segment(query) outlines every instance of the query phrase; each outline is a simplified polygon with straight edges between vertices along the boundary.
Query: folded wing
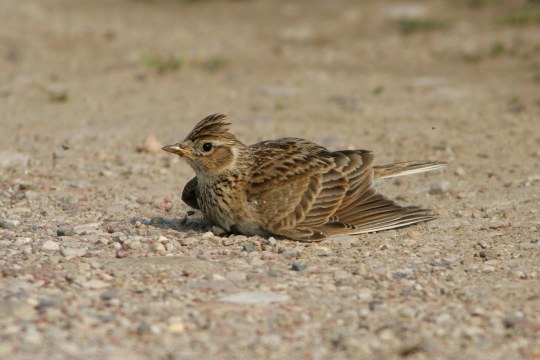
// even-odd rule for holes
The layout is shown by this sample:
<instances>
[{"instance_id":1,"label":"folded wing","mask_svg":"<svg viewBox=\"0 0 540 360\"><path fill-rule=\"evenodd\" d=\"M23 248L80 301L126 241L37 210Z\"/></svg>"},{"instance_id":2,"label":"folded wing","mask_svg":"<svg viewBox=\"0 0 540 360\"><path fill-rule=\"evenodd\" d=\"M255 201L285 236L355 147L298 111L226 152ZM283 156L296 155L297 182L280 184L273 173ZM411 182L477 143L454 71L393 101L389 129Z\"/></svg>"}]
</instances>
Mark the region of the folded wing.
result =
<instances>
[{"instance_id":1,"label":"folded wing","mask_svg":"<svg viewBox=\"0 0 540 360\"><path fill-rule=\"evenodd\" d=\"M303 241L320 241L331 235L338 234L358 234L395 228L433 219L427 210L416 207L402 207L378 194L373 188L374 173L372 152L362 150L330 152L322 147L302 139L288 138L260 143L251 146L260 154L260 161L257 165L250 185L247 190L248 200L257 207L267 231L293 239Z\"/></svg>"}]
</instances>

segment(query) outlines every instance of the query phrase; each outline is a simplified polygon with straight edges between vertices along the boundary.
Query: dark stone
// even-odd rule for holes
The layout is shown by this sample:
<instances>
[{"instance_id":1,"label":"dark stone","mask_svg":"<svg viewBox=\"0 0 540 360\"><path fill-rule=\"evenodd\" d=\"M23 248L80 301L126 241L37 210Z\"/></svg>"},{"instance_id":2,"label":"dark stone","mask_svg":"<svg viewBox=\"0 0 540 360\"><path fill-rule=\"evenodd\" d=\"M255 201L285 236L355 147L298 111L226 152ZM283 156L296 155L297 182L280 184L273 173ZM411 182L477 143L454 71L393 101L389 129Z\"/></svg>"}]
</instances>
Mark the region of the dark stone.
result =
<instances>
[{"instance_id":1,"label":"dark stone","mask_svg":"<svg viewBox=\"0 0 540 360\"><path fill-rule=\"evenodd\" d=\"M257 251L259 250L258 245L252 242L247 242L243 243L243 251L250 252Z\"/></svg>"},{"instance_id":2,"label":"dark stone","mask_svg":"<svg viewBox=\"0 0 540 360\"><path fill-rule=\"evenodd\" d=\"M110 300L117 297L117 295L116 291L106 291L100 294L100 299L105 301Z\"/></svg>"},{"instance_id":3,"label":"dark stone","mask_svg":"<svg viewBox=\"0 0 540 360\"><path fill-rule=\"evenodd\" d=\"M376 308L381 305L382 305L383 302L378 300L372 300L374 301L370 301L368 304L369 309L373 311Z\"/></svg>"},{"instance_id":4,"label":"dark stone","mask_svg":"<svg viewBox=\"0 0 540 360\"><path fill-rule=\"evenodd\" d=\"M57 230L57 236L71 236L75 235L75 232L73 227L59 227Z\"/></svg>"},{"instance_id":5,"label":"dark stone","mask_svg":"<svg viewBox=\"0 0 540 360\"><path fill-rule=\"evenodd\" d=\"M15 228L15 225L11 222L5 220L1 220L0 218L0 228L8 229L12 229Z\"/></svg>"}]
</instances>

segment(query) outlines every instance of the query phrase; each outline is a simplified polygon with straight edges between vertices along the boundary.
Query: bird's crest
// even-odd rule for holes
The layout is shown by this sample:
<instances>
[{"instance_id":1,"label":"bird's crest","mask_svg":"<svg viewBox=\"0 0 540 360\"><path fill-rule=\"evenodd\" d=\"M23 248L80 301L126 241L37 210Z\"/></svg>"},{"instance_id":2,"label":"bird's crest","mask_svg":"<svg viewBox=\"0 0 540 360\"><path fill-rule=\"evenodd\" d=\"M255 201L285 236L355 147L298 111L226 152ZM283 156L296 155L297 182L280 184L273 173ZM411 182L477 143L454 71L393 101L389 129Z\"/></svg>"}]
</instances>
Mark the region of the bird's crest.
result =
<instances>
[{"instance_id":1,"label":"bird's crest","mask_svg":"<svg viewBox=\"0 0 540 360\"><path fill-rule=\"evenodd\" d=\"M206 117L199 122L189 134L186 139L193 140L210 137L235 138L229 131L230 123L224 120L227 115L219 114L213 114Z\"/></svg>"}]
</instances>

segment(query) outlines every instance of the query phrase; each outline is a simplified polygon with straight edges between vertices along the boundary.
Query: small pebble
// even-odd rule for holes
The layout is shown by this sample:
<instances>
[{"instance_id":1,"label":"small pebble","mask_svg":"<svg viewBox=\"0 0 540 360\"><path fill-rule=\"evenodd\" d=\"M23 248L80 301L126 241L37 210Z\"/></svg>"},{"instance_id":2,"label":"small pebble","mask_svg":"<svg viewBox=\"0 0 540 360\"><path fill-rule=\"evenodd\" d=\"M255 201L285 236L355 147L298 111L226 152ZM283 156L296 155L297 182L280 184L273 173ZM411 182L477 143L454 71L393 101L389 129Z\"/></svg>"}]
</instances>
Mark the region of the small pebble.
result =
<instances>
[{"instance_id":1,"label":"small pebble","mask_svg":"<svg viewBox=\"0 0 540 360\"><path fill-rule=\"evenodd\" d=\"M179 333L183 332L185 329L185 327L183 323L179 321L177 321L169 324L168 328L169 332L176 334Z\"/></svg>"},{"instance_id":2,"label":"small pebble","mask_svg":"<svg viewBox=\"0 0 540 360\"><path fill-rule=\"evenodd\" d=\"M110 300L117 297L117 292L113 290L109 290L111 291L106 291L100 294L100 299L105 301Z\"/></svg>"},{"instance_id":3,"label":"small pebble","mask_svg":"<svg viewBox=\"0 0 540 360\"><path fill-rule=\"evenodd\" d=\"M273 260L275 255L271 252L266 251L262 251L260 256L260 260Z\"/></svg>"},{"instance_id":4,"label":"small pebble","mask_svg":"<svg viewBox=\"0 0 540 360\"><path fill-rule=\"evenodd\" d=\"M66 247L62 246L61 249L61 254L66 257L81 257L85 256L87 252L87 248L83 247Z\"/></svg>"},{"instance_id":5,"label":"small pebble","mask_svg":"<svg viewBox=\"0 0 540 360\"><path fill-rule=\"evenodd\" d=\"M94 280L85 281L81 283L82 286L86 288L97 289L105 288L110 286L109 284L103 281L96 279L92 279Z\"/></svg>"},{"instance_id":6,"label":"small pebble","mask_svg":"<svg viewBox=\"0 0 540 360\"><path fill-rule=\"evenodd\" d=\"M436 195L440 195L444 194L448 192L450 188L450 182L448 181L441 181L439 182L435 182L430 185L429 194Z\"/></svg>"},{"instance_id":7,"label":"small pebble","mask_svg":"<svg viewBox=\"0 0 540 360\"><path fill-rule=\"evenodd\" d=\"M32 243L32 239L27 237L20 237L15 240L15 245L20 246Z\"/></svg>"},{"instance_id":8,"label":"small pebble","mask_svg":"<svg viewBox=\"0 0 540 360\"><path fill-rule=\"evenodd\" d=\"M164 252L166 251L165 247L162 243L158 242L157 242L153 244L152 245L152 250L156 252Z\"/></svg>"},{"instance_id":9,"label":"small pebble","mask_svg":"<svg viewBox=\"0 0 540 360\"><path fill-rule=\"evenodd\" d=\"M42 250L47 251L57 251L60 249L60 245L56 242L52 240L47 240L42 246Z\"/></svg>"},{"instance_id":10,"label":"small pebble","mask_svg":"<svg viewBox=\"0 0 540 360\"><path fill-rule=\"evenodd\" d=\"M319 256L327 256L331 254L332 252L332 250L328 247L322 246L318 246L315 251L315 254Z\"/></svg>"},{"instance_id":11,"label":"small pebble","mask_svg":"<svg viewBox=\"0 0 540 360\"><path fill-rule=\"evenodd\" d=\"M137 325L136 331L138 335L143 335L152 333L151 332L151 327L149 323L145 321L143 321Z\"/></svg>"},{"instance_id":12,"label":"small pebble","mask_svg":"<svg viewBox=\"0 0 540 360\"><path fill-rule=\"evenodd\" d=\"M236 242L233 238L224 238L221 242L222 245L225 246L231 246L237 243Z\"/></svg>"},{"instance_id":13,"label":"small pebble","mask_svg":"<svg viewBox=\"0 0 540 360\"><path fill-rule=\"evenodd\" d=\"M268 304L276 302L284 302L289 300L289 296L285 295L278 294L270 292L256 291L252 291L248 292L245 292L228 295L221 298L220 301L225 302L238 304L251 305L264 304Z\"/></svg>"},{"instance_id":14,"label":"small pebble","mask_svg":"<svg viewBox=\"0 0 540 360\"><path fill-rule=\"evenodd\" d=\"M142 196L138 196L135 201L139 204L143 205L146 204L151 204L152 202L152 200L149 196L145 195L140 195Z\"/></svg>"},{"instance_id":15,"label":"small pebble","mask_svg":"<svg viewBox=\"0 0 540 360\"><path fill-rule=\"evenodd\" d=\"M291 270L296 271L302 271L306 269L306 265L302 264L303 263L294 262L291 266Z\"/></svg>"},{"instance_id":16,"label":"small pebble","mask_svg":"<svg viewBox=\"0 0 540 360\"><path fill-rule=\"evenodd\" d=\"M32 326L27 328L25 333L24 336L24 341L27 343L34 345L39 345L41 344L43 340L43 336L42 335L35 327Z\"/></svg>"},{"instance_id":17,"label":"small pebble","mask_svg":"<svg viewBox=\"0 0 540 360\"><path fill-rule=\"evenodd\" d=\"M523 250L528 250L539 249L540 251L540 242L536 241L537 242L522 242L519 244L519 248Z\"/></svg>"},{"instance_id":18,"label":"small pebble","mask_svg":"<svg viewBox=\"0 0 540 360\"><path fill-rule=\"evenodd\" d=\"M521 321L522 316L510 316L503 318L502 322L506 329L507 328L514 328L519 321L520 319Z\"/></svg>"},{"instance_id":19,"label":"small pebble","mask_svg":"<svg viewBox=\"0 0 540 360\"><path fill-rule=\"evenodd\" d=\"M455 169L454 174L458 176L462 177L466 175L466 170L461 167L459 167Z\"/></svg>"},{"instance_id":20,"label":"small pebble","mask_svg":"<svg viewBox=\"0 0 540 360\"><path fill-rule=\"evenodd\" d=\"M180 239L180 244L183 246L189 246L197 243L200 240L196 240L198 239L191 237L186 238Z\"/></svg>"},{"instance_id":21,"label":"small pebble","mask_svg":"<svg viewBox=\"0 0 540 360\"><path fill-rule=\"evenodd\" d=\"M483 213L480 210L476 209L472 211L472 218L477 219L479 219L483 217Z\"/></svg>"},{"instance_id":22,"label":"small pebble","mask_svg":"<svg viewBox=\"0 0 540 360\"><path fill-rule=\"evenodd\" d=\"M32 209L31 209L27 207L16 207L11 209L11 213L19 215L28 215L32 213Z\"/></svg>"},{"instance_id":23,"label":"small pebble","mask_svg":"<svg viewBox=\"0 0 540 360\"><path fill-rule=\"evenodd\" d=\"M158 139L157 138L155 134L151 133L145 139L142 144L141 144L136 147L137 151L142 152L144 152L154 154L161 152L162 145Z\"/></svg>"},{"instance_id":24,"label":"small pebble","mask_svg":"<svg viewBox=\"0 0 540 360\"><path fill-rule=\"evenodd\" d=\"M221 236L227 233L226 232L224 229L223 229L217 226L212 226L212 230L211 228L212 233L216 236Z\"/></svg>"},{"instance_id":25,"label":"small pebble","mask_svg":"<svg viewBox=\"0 0 540 360\"><path fill-rule=\"evenodd\" d=\"M57 236L71 236L75 235L75 231L73 227L59 227L57 230Z\"/></svg>"},{"instance_id":26,"label":"small pebble","mask_svg":"<svg viewBox=\"0 0 540 360\"><path fill-rule=\"evenodd\" d=\"M282 252L282 254L285 258L290 259L298 257L302 252L302 249L298 247L292 249L288 249Z\"/></svg>"},{"instance_id":27,"label":"small pebble","mask_svg":"<svg viewBox=\"0 0 540 360\"><path fill-rule=\"evenodd\" d=\"M115 174L111 171L106 169L103 169L99 171L99 175L103 177L109 178L113 176Z\"/></svg>"},{"instance_id":28,"label":"small pebble","mask_svg":"<svg viewBox=\"0 0 540 360\"><path fill-rule=\"evenodd\" d=\"M179 246L179 243L175 241L169 241L165 246L167 252L172 252L176 250Z\"/></svg>"},{"instance_id":29,"label":"small pebble","mask_svg":"<svg viewBox=\"0 0 540 360\"><path fill-rule=\"evenodd\" d=\"M213 233L210 231L205 233L201 235L202 239L213 239L214 237L214 233Z\"/></svg>"},{"instance_id":30,"label":"small pebble","mask_svg":"<svg viewBox=\"0 0 540 360\"><path fill-rule=\"evenodd\" d=\"M77 234L87 234L93 232L95 232L101 225L101 223L87 223L89 224L84 224L75 226L72 228L74 233Z\"/></svg>"},{"instance_id":31,"label":"small pebble","mask_svg":"<svg viewBox=\"0 0 540 360\"><path fill-rule=\"evenodd\" d=\"M0 228L8 229L12 229L16 227L20 222L16 220L4 220L0 219Z\"/></svg>"},{"instance_id":32,"label":"small pebble","mask_svg":"<svg viewBox=\"0 0 540 360\"><path fill-rule=\"evenodd\" d=\"M258 251L259 249L259 245L253 242L247 242L242 245L242 247L243 251L250 252Z\"/></svg>"},{"instance_id":33,"label":"small pebble","mask_svg":"<svg viewBox=\"0 0 540 360\"><path fill-rule=\"evenodd\" d=\"M13 166L26 166L30 160L30 156L13 150L2 150L0 153L0 168L4 167Z\"/></svg>"},{"instance_id":34,"label":"small pebble","mask_svg":"<svg viewBox=\"0 0 540 360\"><path fill-rule=\"evenodd\" d=\"M116 233L112 233L111 236L112 240L116 242L122 242L126 240L128 236L121 232L114 232Z\"/></svg>"}]
</instances>

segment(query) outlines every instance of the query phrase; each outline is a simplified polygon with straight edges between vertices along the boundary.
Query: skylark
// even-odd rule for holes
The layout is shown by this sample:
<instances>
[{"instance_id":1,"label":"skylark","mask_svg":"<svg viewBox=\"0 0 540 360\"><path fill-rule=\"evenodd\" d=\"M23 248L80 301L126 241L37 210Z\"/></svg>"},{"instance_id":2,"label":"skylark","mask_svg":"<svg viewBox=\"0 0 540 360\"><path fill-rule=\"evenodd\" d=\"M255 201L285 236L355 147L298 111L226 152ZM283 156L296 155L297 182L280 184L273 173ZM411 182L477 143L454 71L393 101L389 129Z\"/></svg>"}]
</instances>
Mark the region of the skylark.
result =
<instances>
[{"instance_id":1,"label":"skylark","mask_svg":"<svg viewBox=\"0 0 540 360\"><path fill-rule=\"evenodd\" d=\"M373 186L375 180L424 172L443 168L447 163L436 161L412 161L380 166L373 164L374 155L368 150L347 150L331 151L310 141L298 138L285 138L260 142L249 146L245 145L229 132L229 123L225 121L225 115L213 114L200 121L184 140L176 144L163 147L165 151L177 154L186 160L197 175L187 183L183 191L182 198L189 206L200 210L208 220L226 231L248 235L279 236L300 241L319 241L336 234L359 234L396 228L434 219L428 210L413 206L400 206L376 192Z\"/></svg>"}]
</instances>

